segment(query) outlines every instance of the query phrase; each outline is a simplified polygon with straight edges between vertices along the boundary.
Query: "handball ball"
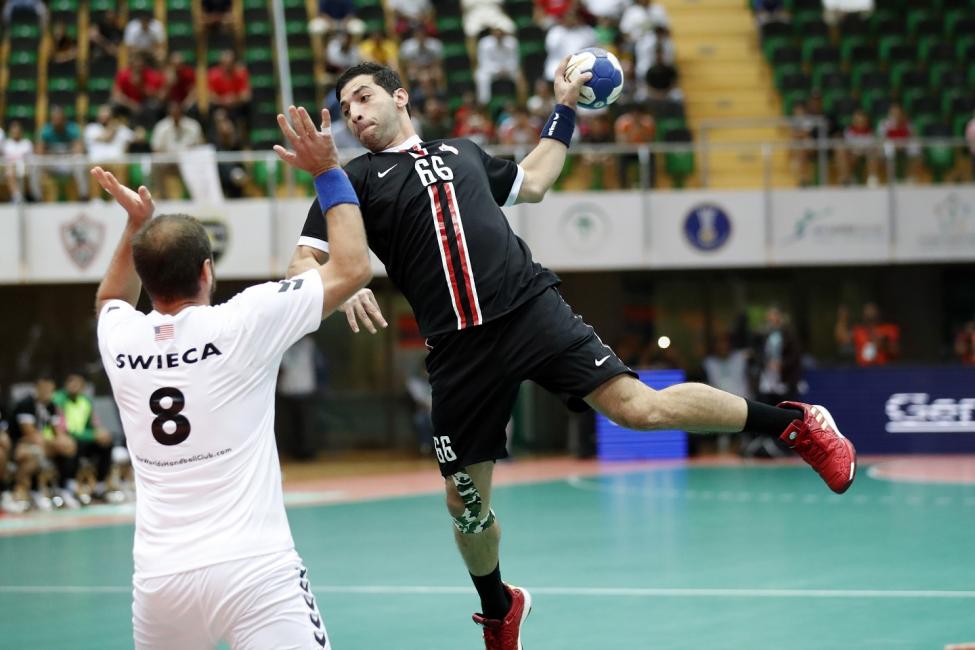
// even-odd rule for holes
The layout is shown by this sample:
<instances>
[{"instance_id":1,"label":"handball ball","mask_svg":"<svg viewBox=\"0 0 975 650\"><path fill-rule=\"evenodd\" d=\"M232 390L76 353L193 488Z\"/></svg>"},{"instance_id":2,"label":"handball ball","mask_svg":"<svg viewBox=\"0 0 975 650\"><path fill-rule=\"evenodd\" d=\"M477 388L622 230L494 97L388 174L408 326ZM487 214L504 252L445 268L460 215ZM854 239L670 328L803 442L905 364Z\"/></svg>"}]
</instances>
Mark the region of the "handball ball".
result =
<instances>
[{"instance_id":1,"label":"handball ball","mask_svg":"<svg viewBox=\"0 0 975 650\"><path fill-rule=\"evenodd\" d=\"M590 109L601 109L611 104L620 96L624 83L621 65L615 55L600 48L590 47L573 54L568 62L565 73L566 78L571 81L578 75L588 72L592 72L592 77L581 88L578 106Z\"/></svg>"}]
</instances>

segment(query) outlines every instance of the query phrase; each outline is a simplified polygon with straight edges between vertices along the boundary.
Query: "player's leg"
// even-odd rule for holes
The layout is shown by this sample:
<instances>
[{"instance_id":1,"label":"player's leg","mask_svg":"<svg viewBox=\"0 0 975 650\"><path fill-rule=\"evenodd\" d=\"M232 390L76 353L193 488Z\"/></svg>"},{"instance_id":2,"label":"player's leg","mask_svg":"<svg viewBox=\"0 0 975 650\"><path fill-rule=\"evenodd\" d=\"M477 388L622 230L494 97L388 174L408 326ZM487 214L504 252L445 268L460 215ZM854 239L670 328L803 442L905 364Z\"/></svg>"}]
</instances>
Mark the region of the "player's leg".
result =
<instances>
[{"instance_id":1,"label":"player's leg","mask_svg":"<svg viewBox=\"0 0 975 650\"><path fill-rule=\"evenodd\" d=\"M502 583L499 560L500 526L491 508L491 487L494 461L507 456L505 428L513 408L519 383L507 374L510 344L506 341L506 318L471 330L436 338L427 359L432 395L433 445L445 483L447 507L454 525L456 542L481 601L481 613L473 617L483 627L487 648L508 648L497 644L497 639L504 636L518 643L521 622L530 610L530 601L525 590Z\"/></svg>"},{"instance_id":2,"label":"player's leg","mask_svg":"<svg viewBox=\"0 0 975 650\"><path fill-rule=\"evenodd\" d=\"M692 432L749 432L773 434L780 437L812 466L835 492L843 492L849 487L855 474L855 451L851 443L840 434L828 411L822 407L787 401L777 407L747 400L703 384L683 383L657 391L640 382L588 325L559 297L557 302L549 297L547 307L536 318L536 330L545 332L546 340L560 341L563 346L553 359L534 371L530 376L548 390L575 398L583 397L588 404L621 426L639 430L679 429ZM536 344L540 348L545 342L539 339Z\"/></svg>"},{"instance_id":3,"label":"player's leg","mask_svg":"<svg viewBox=\"0 0 975 650\"><path fill-rule=\"evenodd\" d=\"M329 638L310 585L308 573L297 553L292 550L254 558L247 558L241 567L214 566L230 581L217 616L229 622L224 637L234 650L264 650L272 647L278 650L319 650L331 648Z\"/></svg>"},{"instance_id":4,"label":"player's leg","mask_svg":"<svg viewBox=\"0 0 975 650\"><path fill-rule=\"evenodd\" d=\"M183 650L210 650L216 647L219 638L210 629L213 612L205 605L201 596L205 582L202 577L208 568L159 577L133 579L133 595L132 618L134 646L136 650L169 650L176 648Z\"/></svg>"}]
</instances>

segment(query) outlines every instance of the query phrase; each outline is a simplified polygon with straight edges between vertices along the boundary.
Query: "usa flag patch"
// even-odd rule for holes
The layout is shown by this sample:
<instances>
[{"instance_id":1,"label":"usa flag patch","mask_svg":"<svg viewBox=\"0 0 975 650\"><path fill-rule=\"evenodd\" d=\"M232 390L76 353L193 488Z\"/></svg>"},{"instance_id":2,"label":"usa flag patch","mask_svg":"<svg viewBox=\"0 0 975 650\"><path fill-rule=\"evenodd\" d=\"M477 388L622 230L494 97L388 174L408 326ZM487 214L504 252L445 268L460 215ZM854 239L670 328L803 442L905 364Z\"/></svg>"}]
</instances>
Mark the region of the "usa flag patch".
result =
<instances>
[{"instance_id":1,"label":"usa flag patch","mask_svg":"<svg viewBox=\"0 0 975 650\"><path fill-rule=\"evenodd\" d=\"M174 327L173 324L166 324L162 325L154 326L154 330L155 334L154 338L156 342L174 339L175 334Z\"/></svg>"}]
</instances>

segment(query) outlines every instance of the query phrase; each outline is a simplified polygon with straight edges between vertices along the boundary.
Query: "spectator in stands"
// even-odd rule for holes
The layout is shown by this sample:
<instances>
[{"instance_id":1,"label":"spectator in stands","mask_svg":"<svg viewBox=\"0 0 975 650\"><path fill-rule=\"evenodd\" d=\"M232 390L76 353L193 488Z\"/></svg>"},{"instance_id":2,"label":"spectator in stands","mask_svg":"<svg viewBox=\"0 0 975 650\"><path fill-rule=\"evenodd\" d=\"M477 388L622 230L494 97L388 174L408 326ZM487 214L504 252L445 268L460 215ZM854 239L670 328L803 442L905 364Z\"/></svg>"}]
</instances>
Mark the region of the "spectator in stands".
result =
<instances>
[{"instance_id":1,"label":"spectator in stands","mask_svg":"<svg viewBox=\"0 0 975 650\"><path fill-rule=\"evenodd\" d=\"M839 23L846 14L858 14L864 19L868 18L875 8L875 4L874 0L823 0L823 18L826 23L833 25Z\"/></svg>"},{"instance_id":2,"label":"spectator in stands","mask_svg":"<svg viewBox=\"0 0 975 650\"><path fill-rule=\"evenodd\" d=\"M75 441L77 449L76 458L89 460L95 467L95 486L90 496L99 500L105 499L108 492L106 485L112 465L112 451L114 442L111 434L102 427L94 411L94 404L91 398L84 392L86 383L82 375L76 373L67 376L63 389L54 393L52 401L59 410L66 431ZM76 478L77 466L68 471L72 473L65 483L69 496L79 495L78 484Z\"/></svg>"},{"instance_id":3,"label":"spectator in stands","mask_svg":"<svg viewBox=\"0 0 975 650\"><path fill-rule=\"evenodd\" d=\"M863 308L862 322L851 327L849 323L848 310L844 305L839 308L835 332L836 341L841 352L852 351L857 364L861 366L884 365L899 356L899 347L900 329L896 324L882 321L878 306L872 302L867 302Z\"/></svg>"},{"instance_id":4,"label":"spectator in stands","mask_svg":"<svg viewBox=\"0 0 975 650\"><path fill-rule=\"evenodd\" d=\"M582 3L588 13L598 19L606 18L613 22L618 24L625 8L629 5L630 0L582 0Z\"/></svg>"},{"instance_id":5,"label":"spectator in stands","mask_svg":"<svg viewBox=\"0 0 975 650\"><path fill-rule=\"evenodd\" d=\"M650 0L636 0L633 4L625 9L619 23L619 30L630 43L635 43L644 35L651 32L654 26L659 24L669 27L669 16L661 3Z\"/></svg>"},{"instance_id":6,"label":"spectator in stands","mask_svg":"<svg viewBox=\"0 0 975 650\"><path fill-rule=\"evenodd\" d=\"M758 400L766 404L775 405L783 401L798 399L802 371L801 362L802 355L798 340L789 322L788 317L774 304L766 312L765 330L759 341L755 356L759 371L757 393ZM785 454L783 448L778 445L777 440L769 436L756 436L744 448L742 452L744 456L766 455L770 457L777 457Z\"/></svg>"},{"instance_id":7,"label":"spectator in stands","mask_svg":"<svg viewBox=\"0 0 975 650\"><path fill-rule=\"evenodd\" d=\"M121 69L117 72L111 96L112 103L116 109L124 111L131 119L132 123L140 126L149 127L158 119L162 106L162 99L165 83L164 74L149 65L149 56L143 53L132 57L129 67Z\"/></svg>"},{"instance_id":8,"label":"spectator in stands","mask_svg":"<svg viewBox=\"0 0 975 650\"><path fill-rule=\"evenodd\" d=\"M355 0L317 0L318 15L312 20L312 24L320 22L320 26L309 25L310 31L324 34L333 31L347 31L350 23L357 20L355 16Z\"/></svg>"},{"instance_id":9,"label":"spectator in stands","mask_svg":"<svg viewBox=\"0 0 975 650\"><path fill-rule=\"evenodd\" d=\"M961 327L956 336L954 343L954 350L957 357L962 363L970 365L975 365L975 319L968 321Z\"/></svg>"},{"instance_id":10,"label":"spectator in stands","mask_svg":"<svg viewBox=\"0 0 975 650\"><path fill-rule=\"evenodd\" d=\"M477 40L485 31L498 26L506 32L514 33L516 27L513 21L503 10L501 0L460 0L463 11L463 27L466 37Z\"/></svg>"},{"instance_id":11,"label":"spectator in stands","mask_svg":"<svg viewBox=\"0 0 975 650\"><path fill-rule=\"evenodd\" d=\"M165 154L178 154L204 143L203 131L199 122L183 114L182 107L178 102L169 102L167 116L158 122L152 130L151 145L153 152ZM162 194L171 198L178 198L182 193L182 187L171 191L168 186L170 178L179 177L179 169L177 164L173 163L153 164L154 185L163 190Z\"/></svg>"},{"instance_id":12,"label":"spectator in stands","mask_svg":"<svg viewBox=\"0 0 975 650\"><path fill-rule=\"evenodd\" d=\"M965 135L971 158L971 171L973 180L975 180L975 113L966 126Z\"/></svg>"},{"instance_id":13,"label":"spectator in stands","mask_svg":"<svg viewBox=\"0 0 975 650\"><path fill-rule=\"evenodd\" d=\"M420 119L420 127L419 131L424 141L429 141L450 138L453 126L444 101L438 97L426 97L423 105L423 109Z\"/></svg>"},{"instance_id":14,"label":"spectator in stands","mask_svg":"<svg viewBox=\"0 0 975 650\"><path fill-rule=\"evenodd\" d=\"M80 130L76 123L68 120L62 106L52 106L50 120L43 128L34 150L38 155L57 156L63 156L84 154L84 147ZM79 200L88 200L88 173L86 164L74 164L70 162L63 162L52 166L46 166L41 169L41 176L53 175L57 180L73 176L75 183Z\"/></svg>"},{"instance_id":15,"label":"spectator in stands","mask_svg":"<svg viewBox=\"0 0 975 650\"><path fill-rule=\"evenodd\" d=\"M608 111L603 110L579 118L579 128L584 142L590 144L608 144L614 142L614 125ZM587 153L582 156L583 161L590 167L589 179L590 183L589 190L599 190L606 189L606 170L612 166L614 158L613 154L599 153Z\"/></svg>"},{"instance_id":16,"label":"spectator in stands","mask_svg":"<svg viewBox=\"0 0 975 650\"><path fill-rule=\"evenodd\" d=\"M399 50L399 62L408 79L414 82L429 78L442 85L443 81L443 45L441 41L428 35L427 28L421 25L414 29L411 37L403 41Z\"/></svg>"},{"instance_id":17,"label":"spectator in stands","mask_svg":"<svg viewBox=\"0 0 975 650\"><path fill-rule=\"evenodd\" d=\"M106 167L114 162L118 167L117 171L124 172L124 165L119 165L123 160L134 137L134 133L114 113L111 106L106 104L99 107L95 121L88 124L84 131L84 140L90 164Z\"/></svg>"},{"instance_id":18,"label":"spectator in stands","mask_svg":"<svg viewBox=\"0 0 975 650\"><path fill-rule=\"evenodd\" d=\"M676 66L676 54L675 47L668 28L660 23L654 25L652 30L639 38L634 45L635 67L634 71L637 79L645 82L648 70L653 66L659 64L671 66Z\"/></svg>"},{"instance_id":19,"label":"spectator in stands","mask_svg":"<svg viewBox=\"0 0 975 650\"><path fill-rule=\"evenodd\" d=\"M124 31L123 43L129 48L129 54L145 53L152 56L157 61L163 61L166 35L162 23L149 12L141 12L130 20Z\"/></svg>"},{"instance_id":20,"label":"spectator in stands","mask_svg":"<svg viewBox=\"0 0 975 650\"><path fill-rule=\"evenodd\" d=\"M95 58L105 56L109 56L114 58L118 56L118 48L122 41L124 33L120 23L120 18L114 9L108 9L102 13L100 17L93 21L89 29L90 57Z\"/></svg>"},{"instance_id":21,"label":"spectator in stands","mask_svg":"<svg viewBox=\"0 0 975 650\"><path fill-rule=\"evenodd\" d=\"M236 56L233 50L228 49L221 52L218 64L210 68L208 75L209 98L211 106L225 109L232 120L245 132L249 126L249 105L252 95L249 75L245 66L237 61Z\"/></svg>"},{"instance_id":22,"label":"spectator in stands","mask_svg":"<svg viewBox=\"0 0 975 650\"><path fill-rule=\"evenodd\" d=\"M526 108L517 105L511 112L504 121L499 124L498 137L500 144L511 146L533 146L538 142L541 125L538 121L534 119Z\"/></svg>"},{"instance_id":23,"label":"spectator in stands","mask_svg":"<svg viewBox=\"0 0 975 650\"><path fill-rule=\"evenodd\" d=\"M555 71L559 64L565 57L585 48L595 46L596 42L596 35L594 29L588 25L581 22L577 11L567 11L560 22L551 28L546 35L545 44L547 55L545 66L545 77L551 83L554 79Z\"/></svg>"},{"instance_id":24,"label":"spectator in stands","mask_svg":"<svg viewBox=\"0 0 975 650\"><path fill-rule=\"evenodd\" d=\"M6 24L10 24L14 12L35 13L42 27L46 28L48 17L48 9L42 0L6 0L3 10L3 19Z\"/></svg>"},{"instance_id":25,"label":"spectator in stands","mask_svg":"<svg viewBox=\"0 0 975 650\"><path fill-rule=\"evenodd\" d=\"M66 24L61 20L57 20L52 25L52 31L51 35L52 45L51 60L53 63L62 64L71 62L77 60L77 44L74 38L68 33Z\"/></svg>"},{"instance_id":26,"label":"spectator in stands","mask_svg":"<svg viewBox=\"0 0 975 650\"><path fill-rule=\"evenodd\" d=\"M209 31L229 31L233 30L232 0L202 0L201 4L203 12L203 23L205 28Z\"/></svg>"},{"instance_id":27,"label":"spectator in stands","mask_svg":"<svg viewBox=\"0 0 975 650\"><path fill-rule=\"evenodd\" d=\"M773 22L789 22L791 18L784 0L753 0L753 8L756 20L760 26Z\"/></svg>"},{"instance_id":28,"label":"spectator in stands","mask_svg":"<svg viewBox=\"0 0 975 650\"><path fill-rule=\"evenodd\" d=\"M808 186L813 184L813 171L812 163L815 158L815 151L810 148L813 143L812 133L813 127L804 101L794 101L791 118L791 140L794 148L790 149L792 169L798 178L801 186Z\"/></svg>"},{"instance_id":29,"label":"spectator in stands","mask_svg":"<svg viewBox=\"0 0 975 650\"><path fill-rule=\"evenodd\" d=\"M524 86L519 63L519 50L517 38L498 27L493 27L490 32L479 40L477 50L477 68L475 74L478 101L486 105L491 99L491 84L495 79L506 78L516 82L520 87Z\"/></svg>"},{"instance_id":30,"label":"spectator in stands","mask_svg":"<svg viewBox=\"0 0 975 650\"><path fill-rule=\"evenodd\" d=\"M577 0L535 0L534 5L534 22L543 28L548 29L561 22L567 13L576 10Z\"/></svg>"},{"instance_id":31,"label":"spectator in stands","mask_svg":"<svg viewBox=\"0 0 975 650\"><path fill-rule=\"evenodd\" d=\"M53 401L56 386L54 381L44 376L36 381L34 393L24 398L14 406L10 420L11 436L15 445L25 444L24 456L35 461L37 474L44 471L46 465L52 464L59 477L59 487L56 494L70 507L78 505L77 499L68 491L67 484L74 476L76 465L77 443L65 430L62 417ZM32 490L31 495L34 506L41 510L50 510L52 506L50 497L41 490Z\"/></svg>"},{"instance_id":32,"label":"spectator in stands","mask_svg":"<svg viewBox=\"0 0 975 650\"><path fill-rule=\"evenodd\" d=\"M875 133L867 113L862 108L857 108L854 112L849 124L843 132L843 147L837 155L839 181L846 186L852 183L854 173L862 179L866 171L866 181L869 186L873 187L878 184L878 173L877 166L878 160Z\"/></svg>"},{"instance_id":33,"label":"spectator in stands","mask_svg":"<svg viewBox=\"0 0 975 650\"><path fill-rule=\"evenodd\" d=\"M639 145L653 143L656 133L656 125L653 118L646 109L643 103L635 103L624 107L622 114L617 118L614 125L615 141L619 144ZM638 179L640 162L638 153L620 154L618 158L619 183L621 188L633 187L630 177L632 169L636 169ZM655 186L655 163L653 153L649 158L649 187Z\"/></svg>"},{"instance_id":34,"label":"spectator in stands","mask_svg":"<svg viewBox=\"0 0 975 650\"><path fill-rule=\"evenodd\" d=\"M242 198L249 178L247 171L240 161L232 162L219 162L217 166L222 189L225 196L231 198ZM218 151L240 151L242 144L236 126L223 109L217 109L214 118L213 136L212 141Z\"/></svg>"},{"instance_id":35,"label":"spectator in stands","mask_svg":"<svg viewBox=\"0 0 975 650\"><path fill-rule=\"evenodd\" d=\"M544 122L552 112L556 103L554 97L552 90L552 84L543 79L537 79L535 82L534 92L527 102L526 105L533 117L540 119Z\"/></svg>"},{"instance_id":36,"label":"spectator in stands","mask_svg":"<svg viewBox=\"0 0 975 650\"><path fill-rule=\"evenodd\" d=\"M896 145L896 165L898 178L903 178L906 174L915 179L920 176L921 148L914 140L916 133L913 126L908 119L900 103L894 102L889 107L887 118L880 122L878 126L878 136Z\"/></svg>"},{"instance_id":37,"label":"spectator in stands","mask_svg":"<svg viewBox=\"0 0 975 650\"><path fill-rule=\"evenodd\" d=\"M435 33L436 29L433 17L433 3L429 0L386 0L387 7L392 11L394 31L396 35L401 37L409 32L417 26L425 26L429 33Z\"/></svg>"},{"instance_id":38,"label":"spectator in stands","mask_svg":"<svg viewBox=\"0 0 975 650\"><path fill-rule=\"evenodd\" d=\"M394 40L386 36L385 32L381 29L376 29L371 33L369 38L362 42L359 47L361 59L364 61L369 61L388 66L398 73L400 72L398 58L398 48Z\"/></svg>"},{"instance_id":39,"label":"spectator in stands","mask_svg":"<svg viewBox=\"0 0 975 650\"><path fill-rule=\"evenodd\" d=\"M24 185L28 177L27 162L34 153L34 146L32 141L24 136L23 128L21 122L17 120L10 121L8 132L3 142L3 151L4 173L12 201L19 203L24 200ZM30 193L33 199L40 200L40 189L37 182L38 174L31 174L30 178L31 182Z\"/></svg>"},{"instance_id":40,"label":"spectator in stands","mask_svg":"<svg viewBox=\"0 0 975 650\"><path fill-rule=\"evenodd\" d=\"M654 47L658 48L655 53L654 62L647 70L644 76L644 81L646 85L646 96L652 101L664 101L683 102L684 98L683 93L677 85L678 79L678 73L674 64L666 62L665 43L659 40Z\"/></svg>"},{"instance_id":41,"label":"spectator in stands","mask_svg":"<svg viewBox=\"0 0 975 650\"><path fill-rule=\"evenodd\" d=\"M494 131L492 121L483 108L474 104L463 112L456 122L452 137L469 139L476 144L483 147L491 143L494 137Z\"/></svg>"},{"instance_id":42,"label":"spectator in stands","mask_svg":"<svg viewBox=\"0 0 975 650\"><path fill-rule=\"evenodd\" d=\"M166 103L174 101L180 103L185 113L191 115L197 114L196 68L186 63L182 53L178 51L172 51L168 57L162 71L164 81L162 93L162 98Z\"/></svg>"},{"instance_id":43,"label":"spectator in stands","mask_svg":"<svg viewBox=\"0 0 975 650\"><path fill-rule=\"evenodd\" d=\"M338 30L329 41L325 50L325 67L327 72L334 75L338 75L361 61L359 46L355 37L349 31Z\"/></svg>"},{"instance_id":44,"label":"spectator in stands","mask_svg":"<svg viewBox=\"0 0 975 650\"><path fill-rule=\"evenodd\" d=\"M7 430L7 425L0 412L0 512L15 514L21 513L25 510L14 496L10 488L12 483L7 466L13 463L13 445Z\"/></svg>"}]
</instances>

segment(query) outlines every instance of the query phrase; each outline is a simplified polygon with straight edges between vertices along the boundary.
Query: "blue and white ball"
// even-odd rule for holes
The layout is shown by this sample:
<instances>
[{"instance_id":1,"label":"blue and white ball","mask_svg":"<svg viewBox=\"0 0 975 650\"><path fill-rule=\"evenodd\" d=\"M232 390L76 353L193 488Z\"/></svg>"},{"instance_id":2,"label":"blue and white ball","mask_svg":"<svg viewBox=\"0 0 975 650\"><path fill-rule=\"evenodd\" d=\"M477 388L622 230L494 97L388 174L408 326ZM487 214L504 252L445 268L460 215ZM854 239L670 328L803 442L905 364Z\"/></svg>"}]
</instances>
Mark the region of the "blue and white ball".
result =
<instances>
[{"instance_id":1,"label":"blue and white ball","mask_svg":"<svg viewBox=\"0 0 975 650\"><path fill-rule=\"evenodd\" d=\"M617 58L611 53L600 48L590 47L574 54L569 60L566 68L565 75L570 81L580 74L587 72L592 72L592 78L582 86L578 102L578 106L589 109L601 109L611 104L618 99L622 91L624 82L622 68Z\"/></svg>"}]
</instances>

